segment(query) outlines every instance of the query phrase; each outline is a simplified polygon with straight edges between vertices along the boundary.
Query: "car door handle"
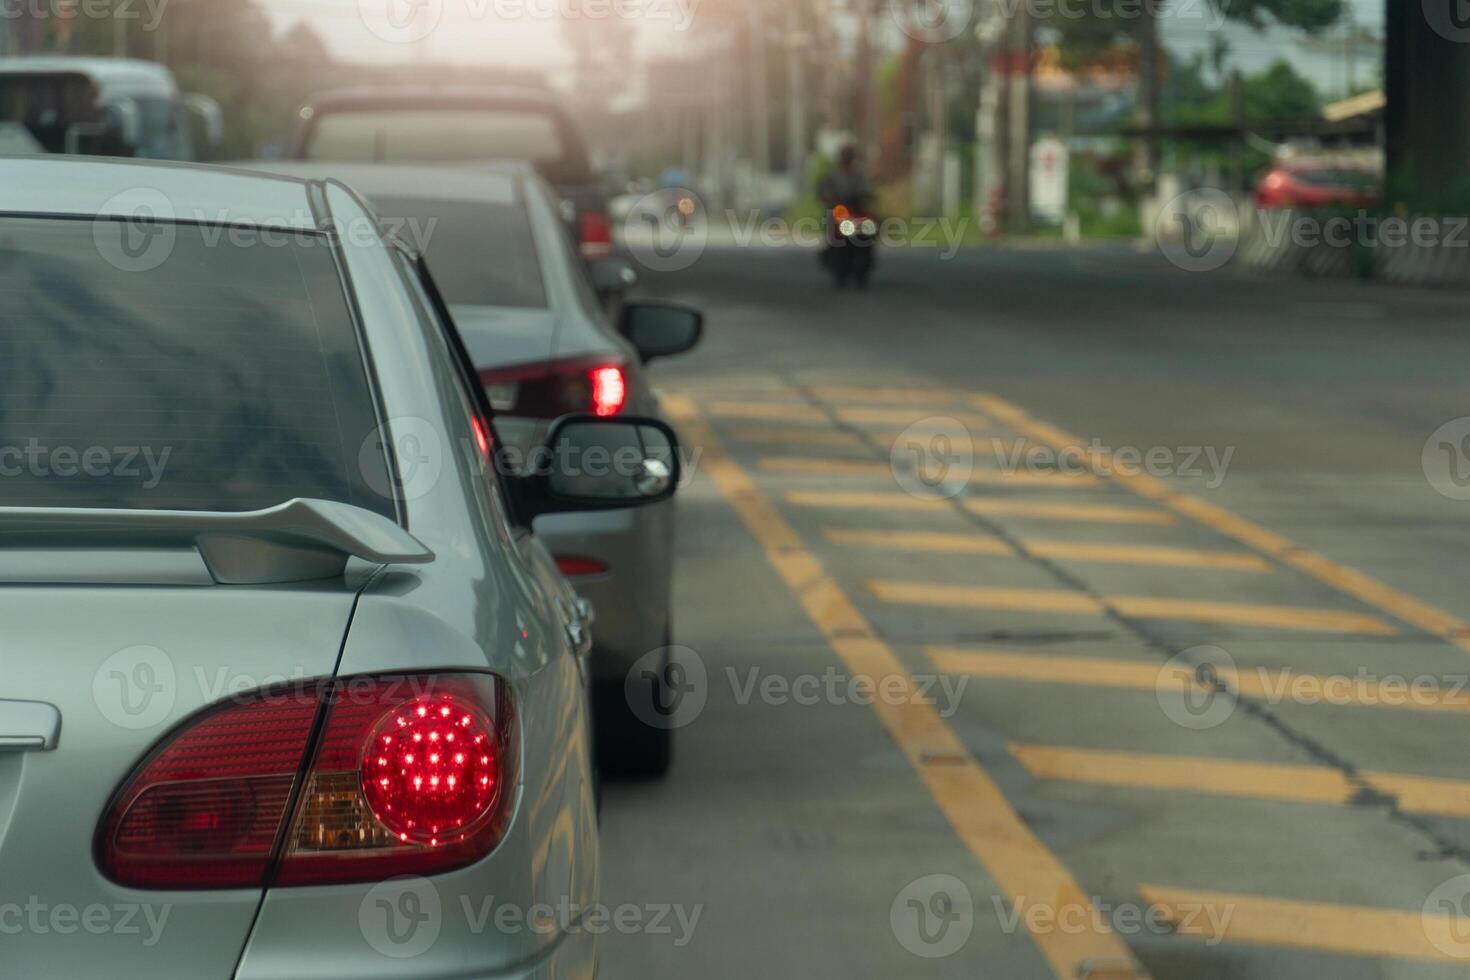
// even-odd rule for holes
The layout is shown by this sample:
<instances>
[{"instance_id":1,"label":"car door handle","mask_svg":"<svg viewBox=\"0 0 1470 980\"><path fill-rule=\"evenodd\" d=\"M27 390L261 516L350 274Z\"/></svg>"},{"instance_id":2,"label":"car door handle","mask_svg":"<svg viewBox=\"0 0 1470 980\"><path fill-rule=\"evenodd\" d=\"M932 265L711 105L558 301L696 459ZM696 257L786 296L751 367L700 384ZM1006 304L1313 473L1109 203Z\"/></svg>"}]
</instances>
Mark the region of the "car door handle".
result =
<instances>
[{"instance_id":1,"label":"car door handle","mask_svg":"<svg viewBox=\"0 0 1470 980\"><path fill-rule=\"evenodd\" d=\"M57 747L61 725L61 713L55 706L43 702L8 700L0 700L0 752L15 751L48 751Z\"/></svg>"}]
</instances>

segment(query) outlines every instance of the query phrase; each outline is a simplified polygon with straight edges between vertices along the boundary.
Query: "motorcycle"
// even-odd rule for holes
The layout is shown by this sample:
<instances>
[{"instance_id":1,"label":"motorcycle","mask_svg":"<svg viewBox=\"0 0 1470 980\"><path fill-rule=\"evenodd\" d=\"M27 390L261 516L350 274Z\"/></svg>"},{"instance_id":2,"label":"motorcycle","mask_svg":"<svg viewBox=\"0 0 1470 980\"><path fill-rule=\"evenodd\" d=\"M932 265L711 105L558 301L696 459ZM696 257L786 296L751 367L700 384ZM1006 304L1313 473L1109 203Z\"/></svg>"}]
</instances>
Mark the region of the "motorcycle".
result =
<instances>
[{"instance_id":1,"label":"motorcycle","mask_svg":"<svg viewBox=\"0 0 1470 980\"><path fill-rule=\"evenodd\" d=\"M865 207L837 204L828 211L827 247L822 256L823 263L833 277L838 288L844 288L851 282L861 289L867 286L876 262L877 221Z\"/></svg>"}]
</instances>

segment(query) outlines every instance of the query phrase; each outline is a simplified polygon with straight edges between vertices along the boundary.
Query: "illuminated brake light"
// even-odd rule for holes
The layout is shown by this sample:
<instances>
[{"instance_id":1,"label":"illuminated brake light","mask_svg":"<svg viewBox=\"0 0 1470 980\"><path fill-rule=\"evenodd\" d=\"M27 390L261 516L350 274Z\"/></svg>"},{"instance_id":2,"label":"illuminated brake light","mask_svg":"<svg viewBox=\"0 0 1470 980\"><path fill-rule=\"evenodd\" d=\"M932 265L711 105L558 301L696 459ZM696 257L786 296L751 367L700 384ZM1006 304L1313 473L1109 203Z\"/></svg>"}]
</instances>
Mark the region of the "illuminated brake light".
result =
<instances>
[{"instance_id":1,"label":"illuminated brake light","mask_svg":"<svg viewBox=\"0 0 1470 980\"><path fill-rule=\"evenodd\" d=\"M555 419L569 414L593 414L604 417L616 415L627 406L628 380L625 365L603 357L579 357L507 368L484 369L480 373L480 378L498 414L527 418Z\"/></svg>"},{"instance_id":2,"label":"illuminated brake light","mask_svg":"<svg viewBox=\"0 0 1470 980\"><path fill-rule=\"evenodd\" d=\"M502 680L487 674L349 679L321 691L303 687L283 695L213 709L169 740L127 783L102 821L98 841L99 862L111 879L132 887L182 889L343 883L451 870L480 860L499 844L509 823L517 774L513 708ZM311 762L297 798L292 795L307 759ZM319 710L324 714L314 746L311 732Z\"/></svg>"},{"instance_id":3,"label":"illuminated brake light","mask_svg":"<svg viewBox=\"0 0 1470 980\"><path fill-rule=\"evenodd\" d=\"M557 556L555 560L558 567L562 574L568 577L583 577L602 574L608 572L608 567L604 562L591 558L572 556Z\"/></svg>"},{"instance_id":4,"label":"illuminated brake light","mask_svg":"<svg viewBox=\"0 0 1470 980\"><path fill-rule=\"evenodd\" d=\"M595 416L606 417L618 414L625 407L627 391L625 376L621 367L611 365L595 368L590 373L592 384L592 409Z\"/></svg>"},{"instance_id":5,"label":"illuminated brake light","mask_svg":"<svg viewBox=\"0 0 1470 980\"><path fill-rule=\"evenodd\" d=\"M589 211L579 214L579 246L582 256L589 258L607 257L613 250L612 225L607 215L597 211Z\"/></svg>"},{"instance_id":6,"label":"illuminated brake light","mask_svg":"<svg viewBox=\"0 0 1470 980\"><path fill-rule=\"evenodd\" d=\"M470 418L476 444L482 455L488 458L491 454L492 444L487 424L476 414Z\"/></svg>"}]
</instances>

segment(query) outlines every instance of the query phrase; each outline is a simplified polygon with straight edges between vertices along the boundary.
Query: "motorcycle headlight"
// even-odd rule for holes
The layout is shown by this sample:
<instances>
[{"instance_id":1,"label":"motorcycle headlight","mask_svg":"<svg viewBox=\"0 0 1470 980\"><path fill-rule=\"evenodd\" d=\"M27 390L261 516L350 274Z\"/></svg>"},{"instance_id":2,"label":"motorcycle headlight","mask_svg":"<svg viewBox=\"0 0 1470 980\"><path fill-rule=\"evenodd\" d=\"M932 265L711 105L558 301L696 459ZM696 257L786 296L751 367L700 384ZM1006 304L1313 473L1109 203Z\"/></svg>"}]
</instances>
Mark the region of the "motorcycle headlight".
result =
<instances>
[{"instance_id":1,"label":"motorcycle headlight","mask_svg":"<svg viewBox=\"0 0 1470 980\"><path fill-rule=\"evenodd\" d=\"M856 232L857 228L855 222L850 219L845 219L839 225L839 230L843 236L852 237Z\"/></svg>"}]
</instances>

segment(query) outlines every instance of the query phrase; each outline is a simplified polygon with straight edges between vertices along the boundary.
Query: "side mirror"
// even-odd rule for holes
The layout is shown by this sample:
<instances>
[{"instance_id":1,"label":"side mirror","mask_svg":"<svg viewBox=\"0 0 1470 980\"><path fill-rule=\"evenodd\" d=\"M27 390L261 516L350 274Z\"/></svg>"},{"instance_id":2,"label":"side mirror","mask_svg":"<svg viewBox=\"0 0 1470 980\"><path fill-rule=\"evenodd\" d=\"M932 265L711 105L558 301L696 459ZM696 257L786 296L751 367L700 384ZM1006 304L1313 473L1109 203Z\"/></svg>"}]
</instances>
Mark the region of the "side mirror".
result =
<instances>
[{"instance_id":1,"label":"side mirror","mask_svg":"<svg viewBox=\"0 0 1470 980\"><path fill-rule=\"evenodd\" d=\"M635 347L644 361L681 354L693 349L703 336L704 315L693 308L668 303L634 302L624 306L619 330Z\"/></svg>"},{"instance_id":2,"label":"side mirror","mask_svg":"<svg viewBox=\"0 0 1470 980\"><path fill-rule=\"evenodd\" d=\"M677 436L668 425L658 420L642 418L610 419L591 416L567 416L554 423L544 447L540 451L522 489L520 507L532 517L552 513L564 513L640 507L667 501L675 494L682 475Z\"/></svg>"},{"instance_id":3,"label":"side mirror","mask_svg":"<svg viewBox=\"0 0 1470 980\"><path fill-rule=\"evenodd\" d=\"M604 299L624 292L636 286L640 280L637 271L628 261L617 258L607 258L591 261L590 266L590 274L593 286L598 295Z\"/></svg>"}]
</instances>

